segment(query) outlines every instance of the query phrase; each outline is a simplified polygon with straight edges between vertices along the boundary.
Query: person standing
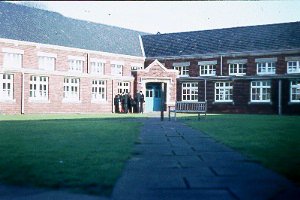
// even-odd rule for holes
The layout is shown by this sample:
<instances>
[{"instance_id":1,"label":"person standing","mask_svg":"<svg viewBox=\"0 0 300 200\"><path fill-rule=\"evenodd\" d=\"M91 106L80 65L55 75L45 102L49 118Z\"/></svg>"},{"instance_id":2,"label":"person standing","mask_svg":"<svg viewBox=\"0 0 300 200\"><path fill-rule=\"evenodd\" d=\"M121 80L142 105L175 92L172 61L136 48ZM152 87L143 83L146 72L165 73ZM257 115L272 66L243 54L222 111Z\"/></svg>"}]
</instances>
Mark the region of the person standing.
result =
<instances>
[{"instance_id":1,"label":"person standing","mask_svg":"<svg viewBox=\"0 0 300 200\"><path fill-rule=\"evenodd\" d=\"M119 102L120 98L119 100L119 95L115 95L114 99L115 113L119 113L120 112L119 109Z\"/></svg>"},{"instance_id":2,"label":"person standing","mask_svg":"<svg viewBox=\"0 0 300 200\"><path fill-rule=\"evenodd\" d=\"M124 105L123 103L124 109L124 113L128 113L128 101L129 97L128 99L128 93L125 93L123 96Z\"/></svg>"},{"instance_id":3,"label":"person standing","mask_svg":"<svg viewBox=\"0 0 300 200\"><path fill-rule=\"evenodd\" d=\"M143 103L145 102L144 99L144 95L141 90L138 96L139 111L139 113L143 113Z\"/></svg>"}]
</instances>

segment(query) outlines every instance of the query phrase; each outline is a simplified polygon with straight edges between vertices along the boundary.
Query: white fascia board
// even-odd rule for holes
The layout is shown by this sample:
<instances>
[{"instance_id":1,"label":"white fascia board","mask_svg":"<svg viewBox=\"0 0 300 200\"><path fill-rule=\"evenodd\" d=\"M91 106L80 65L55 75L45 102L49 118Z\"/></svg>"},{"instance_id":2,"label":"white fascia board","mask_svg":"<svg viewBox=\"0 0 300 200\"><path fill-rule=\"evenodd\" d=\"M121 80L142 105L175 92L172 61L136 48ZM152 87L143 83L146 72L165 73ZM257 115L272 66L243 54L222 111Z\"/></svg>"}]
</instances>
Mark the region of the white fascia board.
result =
<instances>
[{"instance_id":1,"label":"white fascia board","mask_svg":"<svg viewBox=\"0 0 300 200\"><path fill-rule=\"evenodd\" d=\"M199 60L198 65L216 65L217 64L217 60L213 60L211 61L200 61Z\"/></svg>"},{"instance_id":2,"label":"white fascia board","mask_svg":"<svg viewBox=\"0 0 300 200\"><path fill-rule=\"evenodd\" d=\"M180 66L190 66L190 62L175 62L177 63L173 63L174 68L175 67Z\"/></svg>"},{"instance_id":3,"label":"white fascia board","mask_svg":"<svg viewBox=\"0 0 300 200\"><path fill-rule=\"evenodd\" d=\"M68 60L78 60L85 61L85 57L83 56L68 56Z\"/></svg>"},{"instance_id":4,"label":"white fascia board","mask_svg":"<svg viewBox=\"0 0 300 200\"><path fill-rule=\"evenodd\" d=\"M7 53L22 54L24 54L24 50L17 49L13 48L2 48L2 52Z\"/></svg>"},{"instance_id":5,"label":"white fascia board","mask_svg":"<svg viewBox=\"0 0 300 200\"><path fill-rule=\"evenodd\" d=\"M57 54L51 53L42 52L38 52L37 55L41 57L48 57L57 58Z\"/></svg>"},{"instance_id":6,"label":"white fascia board","mask_svg":"<svg viewBox=\"0 0 300 200\"><path fill-rule=\"evenodd\" d=\"M130 63L130 66L135 67L142 67L143 69L144 65L143 63Z\"/></svg>"},{"instance_id":7,"label":"white fascia board","mask_svg":"<svg viewBox=\"0 0 300 200\"><path fill-rule=\"evenodd\" d=\"M255 59L256 64L257 63L268 62L277 62L277 57L272 57L274 58L259 58Z\"/></svg>"},{"instance_id":8,"label":"white fascia board","mask_svg":"<svg viewBox=\"0 0 300 200\"><path fill-rule=\"evenodd\" d=\"M227 59L227 64L246 64L247 63L247 59L229 59L228 61Z\"/></svg>"}]
</instances>

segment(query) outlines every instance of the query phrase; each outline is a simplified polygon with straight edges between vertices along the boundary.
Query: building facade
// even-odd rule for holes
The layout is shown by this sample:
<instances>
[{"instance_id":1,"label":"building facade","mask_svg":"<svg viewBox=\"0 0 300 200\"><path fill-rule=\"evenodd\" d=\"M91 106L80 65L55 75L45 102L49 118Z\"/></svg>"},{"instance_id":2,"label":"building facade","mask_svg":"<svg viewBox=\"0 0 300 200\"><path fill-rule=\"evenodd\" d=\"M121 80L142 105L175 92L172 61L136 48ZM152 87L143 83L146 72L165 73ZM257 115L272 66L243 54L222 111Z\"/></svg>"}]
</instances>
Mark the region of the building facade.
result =
<instances>
[{"instance_id":1,"label":"building facade","mask_svg":"<svg viewBox=\"0 0 300 200\"><path fill-rule=\"evenodd\" d=\"M145 95L145 112L159 111L161 98L164 97L166 106L174 105L176 101L207 101L209 113L252 113L275 114L300 114L300 22L191 32L152 35L140 32L67 18L56 13L8 3L0 2L0 20L3 30L0 34L0 114L59 113L103 113L114 112L113 98L116 94L127 92L133 95L141 90Z\"/></svg>"}]
</instances>

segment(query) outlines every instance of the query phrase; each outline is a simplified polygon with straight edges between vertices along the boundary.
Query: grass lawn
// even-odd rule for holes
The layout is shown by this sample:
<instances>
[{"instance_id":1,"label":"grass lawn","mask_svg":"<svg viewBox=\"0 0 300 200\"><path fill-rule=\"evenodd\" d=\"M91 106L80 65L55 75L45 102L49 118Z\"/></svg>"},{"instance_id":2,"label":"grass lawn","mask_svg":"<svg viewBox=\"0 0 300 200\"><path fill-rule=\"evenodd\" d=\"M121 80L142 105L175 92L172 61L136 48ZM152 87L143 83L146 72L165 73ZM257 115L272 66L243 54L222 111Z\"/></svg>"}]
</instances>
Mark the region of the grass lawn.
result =
<instances>
[{"instance_id":1,"label":"grass lawn","mask_svg":"<svg viewBox=\"0 0 300 200\"><path fill-rule=\"evenodd\" d=\"M225 144L245 154L246 155L259 161L265 166L278 172L300 185L300 116L288 116L266 115L208 115L206 120L197 121L196 117L189 117L186 119L194 119L192 120L184 121L189 125L204 132ZM186 115L178 115L182 116L186 117Z\"/></svg>"},{"instance_id":2,"label":"grass lawn","mask_svg":"<svg viewBox=\"0 0 300 200\"><path fill-rule=\"evenodd\" d=\"M66 189L81 193L98 194L109 196L117 179L121 174L126 160L130 157L133 145L137 140L141 123L126 120L116 119L109 119L113 116L118 118L125 115L115 115L48 115L0 116L0 182L9 184L20 185ZM132 117L133 116L126 115L126 117Z\"/></svg>"}]
</instances>

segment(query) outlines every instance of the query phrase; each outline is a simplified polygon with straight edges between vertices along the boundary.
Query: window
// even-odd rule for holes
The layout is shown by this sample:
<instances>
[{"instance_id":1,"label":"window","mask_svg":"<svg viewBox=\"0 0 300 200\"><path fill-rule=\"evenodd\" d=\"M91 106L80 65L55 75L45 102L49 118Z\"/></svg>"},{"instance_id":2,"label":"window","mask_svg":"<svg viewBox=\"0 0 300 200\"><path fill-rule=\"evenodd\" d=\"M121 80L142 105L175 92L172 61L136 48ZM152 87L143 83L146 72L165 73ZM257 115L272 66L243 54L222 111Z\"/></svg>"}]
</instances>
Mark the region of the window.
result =
<instances>
[{"instance_id":1,"label":"window","mask_svg":"<svg viewBox=\"0 0 300 200\"><path fill-rule=\"evenodd\" d=\"M13 98L13 75L9 74L0 74L0 99L3 100L12 100Z\"/></svg>"},{"instance_id":2,"label":"window","mask_svg":"<svg viewBox=\"0 0 300 200\"><path fill-rule=\"evenodd\" d=\"M215 85L215 101L218 102L232 102L232 98L233 90L232 82L216 82Z\"/></svg>"},{"instance_id":3,"label":"window","mask_svg":"<svg viewBox=\"0 0 300 200\"><path fill-rule=\"evenodd\" d=\"M251 83L251 102L270 102L271 88L271 82L269 81L254 81L252 82Z\"/></svg>"},{"instance_id":4,"label":"window","mask_svg":"<svg viewBox=\"0 0 300 200\"><path fill-rule=\"evenodd\" d=\"M70 60L68 60L69 66L69 71L78 72L83 72L83 60L68 59Z\"/></svg>"},{"instance_id":5,"label":"window","mask_svg":"<svg viewBox=\"0 0 300 200\"><path fill-rule=\"evenodd\" d=\"M91 72L92 74L96 74L103 75L104 73L104 71L105 63L104 63L100 61L92 61L90 62Z\"/></svg>"},{"instance_id":6,"label":"window","mask_svg":"<svg viewBox=\"0 0 300 200\"><path fill-rule=\"evenodd\" d=\"M216 65L212 64L207 64L209 65L200 65L200 76L215 76L216 74Z\"/></svg>"},{"instance_id":7,"label":"window","mask_svg":"<svg viewBox=\"0 0 300 200\"><path fill-rule=\"evenodd\" d=\"M276 73L275 62L259 62L261 63L257 63L257 74L274 74Z\"/></svg>"},{"instance_id":8,"label":"window","mask_svg":"<svg viewBox=\"0 0 300 200\"><path fill-rule=\"evenodd\" d=\"M119 64L112 64L111 67L111 74L113 75L117 75L122 76L122 73L123 65Z\"/></svg>"},{"instance_id":9,"label":"window","mask_svg":"<svg viewBox=\"0 0 300 200\"><path fill-rule=\"evenodd\" d=\"M229 75L245 75L246 73L246 64L241 64L237 63L235 64L229 64Z\"/></svg>"},{"instance_id":10,"label":"window","mask_svg":"<svg viewBox=\"0 0 300 200\"><path fill-rule=\"evenodd\" d=\"M182 83L182 101L198 101L198 83Z\"/></svg>"},{"instance_id":11,"label":"window","mask_svg":"<svg viewBox=\"0 0 300 200\"><path fill-rule=\"evenodd\" d=\"M105 100L106 98L106 84L104 80L93 80L92 83L92 100Z\"/></svg>"},{"instance_id":12,"label":"window","mask_svg":"<svg viewBox=\"0 0 300 200\"><path fill-rule=\"evenodd\" d=\"M55 58L53 57L39 56L39 69L50 71L54 71L55 67Z\"/></svg>"},{"instance_id":13,"label":"window","mask_svg":"<svg viewBox=\"0 0 300 200\"><path fill-rule=\"evenodd\" d=\"M22 68L22 54L14 53L9 53L5 52L4 54L4 58L3 65L4 67L13 68Z\"/></svg>"},{"instance_id":14,"label":"window","mask_svg":"<svg viewBox=\"0 0 300 200\"><path fill-rule=\"evenodd\" d=\"M300 73L300 61L290 61L288 62L287 63L287 73Z\"/></svg>"},{"instance_id":15,"label":"window","mask_svg":"<svg viewBox=\"0 0 300 200\"><path fill-rule=\"evenodd\" d=\"M37 100L48 100L48 93L49 95L48 88L48 77L40 76L30 76L30 99Z\"/></svg>"},{"instance_id":16,"label":"window","mask_svg":"<svg viewBox=\"0 0 300 200\"><path fill-rule=\"evenodd\" d=\"M181 63L174 63L173 65L174 69L179 71L179 76L189 76L189 70L190 62L183 62Z\"/></svg>"},{"instance_id":17,"label":"window","mask_svg":"<svg viewBox=\"0 0 300 200\"><path fill-rule=\"evenodd\" d=\"M79 101L79 88L80 82L79 78L65 78L64 81L64 100L69 101Z\"/></svg>"},{"instance_id":18,"label":"window","mask_svg":"<svg viewBox=\"0 0 300 200\"><path fill-rule=\"evenodd\" d=\"M121 94L124 92L127 93L129 93L130 89L130 83L128 82L118 82L118 93Z\"/></svg>"},{"instance_id":19,"label":"window","mask_svg":"<svg viewBox=\"0 0 300 200\"><path fill-rule=\"evenodd\" d=\"M300 102L300 81L298 80L296 81L291 81L290 94L290 101L293 102Z\"/></svg>"}]
</instances>

